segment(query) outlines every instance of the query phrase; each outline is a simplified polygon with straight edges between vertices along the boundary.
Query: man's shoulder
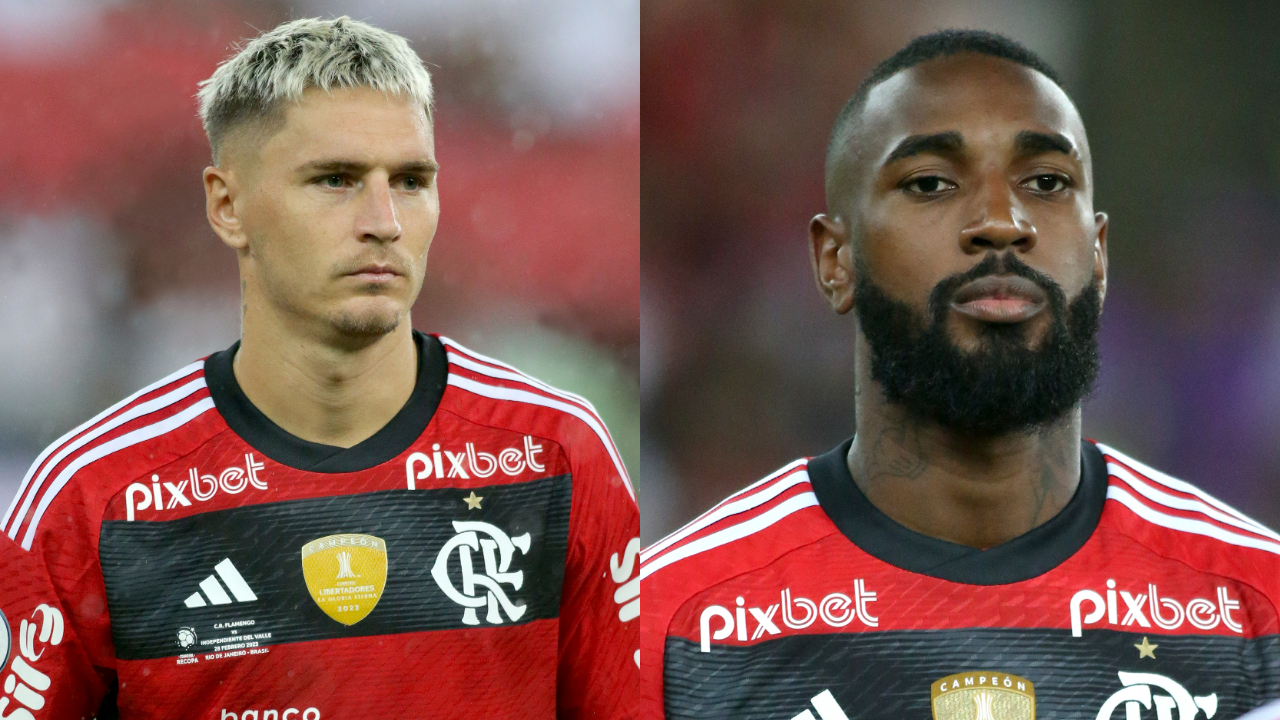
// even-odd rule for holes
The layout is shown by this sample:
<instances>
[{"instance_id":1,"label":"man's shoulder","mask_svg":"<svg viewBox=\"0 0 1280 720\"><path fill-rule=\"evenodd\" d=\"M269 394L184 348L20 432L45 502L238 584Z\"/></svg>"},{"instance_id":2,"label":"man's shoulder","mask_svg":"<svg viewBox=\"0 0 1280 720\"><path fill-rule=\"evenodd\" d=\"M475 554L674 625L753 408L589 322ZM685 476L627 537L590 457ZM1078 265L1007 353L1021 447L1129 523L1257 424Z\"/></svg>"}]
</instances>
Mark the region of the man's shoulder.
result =
<instances>
[{"instance_id":1,"label":"man's shoulder","mask_svg":"<svg viewBox=\"0 0 1280 720\"><path fill-rule=\"evenodd\" d=\"M55 503L75 503L88 513L89 507L100 505L141 475L189 451L191 444L201 442L208 433L191 433L193 424L209 417L214 405L205 380L203 359L188 365L134 393L61 436L40 453L25 474L0 526L4 533L30 551L43 517Z\"/></svg>"},{"instance_id":2,"label":"man's shoulder","mask_svg":"<svg viewBox=\"0 0 1280 720\"><path fill-rule=\"evenodd\" d=\"M809 458L802 458L786 465L766 477L731 495L683 527L641 551L641 580L658 614L668 614L692 597L731 578L766 567L792 551L838 532L820 508L808 475Z\"/></svg>"},{"instance_id":3,"label":"man's shoulder","mask_svg":"<svg viewBox=\"0 0 1280 720\"><path fill-rule=\"evenodd\" d=\"M473 423L554 442L573 460L594 458L617 473L634 499L634 494L620 454L604 422L591 402L579 395L555 387L500 361L473 351L446 337L437 336L445 349L448 365L448 402L442 400L441 407Z\"/></svg>"},{"instance_id":4,"label":"man's shoulder","mask_svg":"<svg viewBox=\"0 0 1280 720\"><path fill-rule=\"evenodd\" d=\"M1255 586L1272 595L1272 602L1280 603L1280 535L1197 486L1155 469L1105 444L1097 443L1106 463L1108 477L1107 502L1100 525L1117 530L1156 554L1185 564L1202 572L1230 577Z\"/></svg>"},{"instance_id":5,"label":"man's shoulder","mask_svg":"<svg viewBox=\"0 0 1280 720\"><path fill-rule=\"evenodd\" d=\"M437 336L445 350L448 366L448 385L464 392L467 401L462 409L472 420L497 425L526 426L531 420L545 425L549 434L561 432L560 424L564 421L574 419L604 431L604 426L594 406L584 397L553 386L501 361L476 352L445 336ZM459 412L456 404L450 406L450 411Z\"/></svg>"}]
</instances>

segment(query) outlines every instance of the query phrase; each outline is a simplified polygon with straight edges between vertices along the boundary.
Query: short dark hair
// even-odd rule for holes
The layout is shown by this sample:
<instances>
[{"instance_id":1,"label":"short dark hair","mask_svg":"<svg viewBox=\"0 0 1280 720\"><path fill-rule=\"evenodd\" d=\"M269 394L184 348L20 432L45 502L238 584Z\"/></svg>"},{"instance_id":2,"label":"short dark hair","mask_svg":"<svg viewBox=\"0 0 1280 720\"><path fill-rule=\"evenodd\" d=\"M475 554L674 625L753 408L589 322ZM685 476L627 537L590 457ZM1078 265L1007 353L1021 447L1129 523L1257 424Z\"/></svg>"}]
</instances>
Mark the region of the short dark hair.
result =
<instances>
[{"instance_id":1,"label":"short dark hair","mask_svg":"<svg viewBox=\"0 0 1280 720\"><path fill-rule=\"evenodd\" d=\"M1061 82L1055 70L1039 56L1019 43L1005 36L982 30L948 29L917 37L890 57L878 64L862 82L837 116L828 145L826 159L828 185L831 180L831 171L872 89L884 81L902 71L932 59L963 53L975 53L1008 60L1037 71L1061 87Z\"/></svg>"}]
</instances>

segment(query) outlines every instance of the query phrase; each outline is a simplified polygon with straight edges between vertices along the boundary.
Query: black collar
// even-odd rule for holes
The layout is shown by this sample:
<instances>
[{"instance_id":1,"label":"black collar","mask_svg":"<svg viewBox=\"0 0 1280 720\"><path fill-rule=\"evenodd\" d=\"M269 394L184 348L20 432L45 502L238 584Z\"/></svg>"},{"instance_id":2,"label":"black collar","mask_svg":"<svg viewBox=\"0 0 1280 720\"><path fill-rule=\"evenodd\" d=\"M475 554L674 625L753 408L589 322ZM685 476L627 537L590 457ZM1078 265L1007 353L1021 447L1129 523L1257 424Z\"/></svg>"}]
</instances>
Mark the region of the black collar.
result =
<instances>
[{"instance_id":1,"label":"black collar","mask_svg":"<svg viewBox=\"0 0 1280 720\"><path fill-rule=\"evenodd\" d=\"M245 396L234 375L232 361L240 345L239 340L226 350L210 355L205 362L205 377L215 406L232 430L253 448L274 461L301 470L313 472L338 473L365 470L398 456L422 435L433 416L443 394L447 380L447 360L443 346L437 338L414 331L413 335L417 349L418 376L410 398L394 417L374 435L349 449L306 441L287 432L268 418Z\"/></svg>"},{"instance_id":2,"label":"black collar","mask_svg":"<svg viewBox=\"0 0 1280 720\"><path fill-rule=\"evenodd\" d=\"M1082 442L1082 476L1077 491L1067 505L1052 519L1024 534L995 547L983 550L957 544L920 534L897 523L874 506L853 481L845 459L852 444L851 438L828 453L811 459L808 465L809 479L821 507L845 536L868 554L906 571L964 584L995 585L1019 582L1040 576L1063 562L1081 548L1097 527L1103 509L1108 481L1105 461L1099 449L1091 442Z\"/></svg>"}]
</instances>

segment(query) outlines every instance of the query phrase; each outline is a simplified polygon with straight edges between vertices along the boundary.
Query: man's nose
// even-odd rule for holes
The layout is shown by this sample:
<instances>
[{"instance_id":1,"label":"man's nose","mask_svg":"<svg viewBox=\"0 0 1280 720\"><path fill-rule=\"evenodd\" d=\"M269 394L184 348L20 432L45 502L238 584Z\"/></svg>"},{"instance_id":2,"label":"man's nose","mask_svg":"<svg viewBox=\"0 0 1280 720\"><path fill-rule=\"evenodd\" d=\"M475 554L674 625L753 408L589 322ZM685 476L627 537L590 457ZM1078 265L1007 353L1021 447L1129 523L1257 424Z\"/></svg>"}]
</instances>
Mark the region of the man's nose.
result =
<instances>
[{"instance_id":1,"label":"man's nose","mask_svg":"<svg viewBox=\"0 0 1280 720\"><path fill-rule=\"evenodd\" d=\"M367 180L361 201L362 205L357 220L356 234L362 240L385 242L395 241L400 237L402 229L397 216L394 194L387 178L375 174Z\"/></svg>"},{"instance_id":2,"label":"man's nose","mask_svg":"<svg viewBox=\"0 0 1280 720\"><path fill-rule=\"evenodd\" d=\"M1017 195L1017 189L1010 186L1005 177L992 177L985 182L981 192L976 195L972 211L972 219L961 231L959 240L962 248L967 254L978 254L993 250L1002 251L1010 247L1026 252L1032 249L1036 242L1036 230Z\"/></svg>"}]
</instances>

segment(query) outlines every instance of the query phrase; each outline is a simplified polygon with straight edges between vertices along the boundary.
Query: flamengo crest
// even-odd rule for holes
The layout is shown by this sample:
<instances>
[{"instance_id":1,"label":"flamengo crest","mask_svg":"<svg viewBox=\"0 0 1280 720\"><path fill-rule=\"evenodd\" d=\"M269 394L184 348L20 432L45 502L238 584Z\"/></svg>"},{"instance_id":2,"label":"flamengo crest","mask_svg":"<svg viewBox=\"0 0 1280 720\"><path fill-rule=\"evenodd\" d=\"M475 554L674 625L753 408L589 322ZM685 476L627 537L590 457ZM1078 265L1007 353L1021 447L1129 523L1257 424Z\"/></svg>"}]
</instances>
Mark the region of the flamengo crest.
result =
<instances>
[{"instance_id":1,"label":"flamengo crest","mask_svg":"<svg viewBox=\"0 0 1280 720\"><path fill-rule=\"evenodd\" d=\"M491 624L503 624L503 611L512 622L519 620L526 610L526 605L517 605L509 599L501 585L510 585L513 590L520 590L523 584L523 570L508 571L517 550L526 555L531 545L531 537L528 532L512 538L499 528L491 524L478 521L452 521L457 534L443 546L432 568L432 575L441 589L449 599L464 607L462 622L467 625L479 625L476 609L487 606L485 620ZM450 559L456 552L460 571L460 583L456 586L449 572ZM474 564L473 551L483 556L483 572L477 572Z\"/></svg>"},{"instance_id":2,"label":"flamengo crest","mask_svg":"<svg viewBox=\"0 0 1280 720\"><path fill-rule=\"evenodd\" d=\"M1150 673L1133 673L1120 671L1117 675L1124 687L1112 695L1103 705L1096 716L1096 720L1111 720L1123 707L1124 717L1128 720L1150 717L1147 711L1153 711L1158 720L1196 720L1202 711L1205 718L1214 718L1218 708L1218 699L1215 692L1206 696L1194 696L1181 684L1166 676Z\"/></svg>"}]
</instances>

